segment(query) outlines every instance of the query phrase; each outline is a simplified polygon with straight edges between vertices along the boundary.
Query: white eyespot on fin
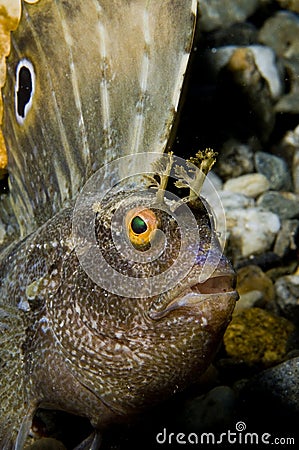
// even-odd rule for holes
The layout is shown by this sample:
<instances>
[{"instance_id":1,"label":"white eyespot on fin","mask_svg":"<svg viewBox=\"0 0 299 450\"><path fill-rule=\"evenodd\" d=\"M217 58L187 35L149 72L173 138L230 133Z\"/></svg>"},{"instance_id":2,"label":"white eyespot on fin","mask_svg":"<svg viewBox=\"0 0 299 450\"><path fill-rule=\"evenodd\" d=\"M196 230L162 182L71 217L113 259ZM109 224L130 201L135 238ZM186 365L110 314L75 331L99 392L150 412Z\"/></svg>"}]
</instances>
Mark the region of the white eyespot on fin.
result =
<instances>
[{"instance_id":1,"label":"white eyespot on fin","mask_svg":"<svg viewBox=\"0 0 299 450\"><path fill-rule=\"evenodd\" d=\"M27 59L23 59L19 61L16 70L15 97L15 111L17 122L21 125L23 125L30 109L32 105L32 102L35 90L35 73L34 68L31 62Z\"/></svg>"}]
</instances>

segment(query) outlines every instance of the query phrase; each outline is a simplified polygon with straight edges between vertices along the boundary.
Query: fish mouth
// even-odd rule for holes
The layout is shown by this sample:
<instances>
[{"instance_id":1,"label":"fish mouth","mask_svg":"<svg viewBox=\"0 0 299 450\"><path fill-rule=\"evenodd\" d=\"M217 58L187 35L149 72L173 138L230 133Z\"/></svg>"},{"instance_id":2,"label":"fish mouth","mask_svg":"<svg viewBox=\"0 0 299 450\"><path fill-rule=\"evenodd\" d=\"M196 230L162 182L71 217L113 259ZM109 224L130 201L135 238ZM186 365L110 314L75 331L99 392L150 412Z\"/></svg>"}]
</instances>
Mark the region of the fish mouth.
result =
<instances>
[{"instance_id":1,"label":"fish mouth","mask_svg":"<svg viewBox=\"0 0 299 450\"><path fill-rule=\"evenodd\" d=\"M226 274L215 274L204 282L196 282L180 290L180 289L173 293L170 300L163 309L159 308L151 309L149 313L149 317L156 320L162 318L170 312L182 308L191 308L199 304L204 301L211 301L219 299L220 300L229 302L238 301L239 295L235 289L236 281L236 277L234 272L230 272Z\"/></svg>"}]
</instances>

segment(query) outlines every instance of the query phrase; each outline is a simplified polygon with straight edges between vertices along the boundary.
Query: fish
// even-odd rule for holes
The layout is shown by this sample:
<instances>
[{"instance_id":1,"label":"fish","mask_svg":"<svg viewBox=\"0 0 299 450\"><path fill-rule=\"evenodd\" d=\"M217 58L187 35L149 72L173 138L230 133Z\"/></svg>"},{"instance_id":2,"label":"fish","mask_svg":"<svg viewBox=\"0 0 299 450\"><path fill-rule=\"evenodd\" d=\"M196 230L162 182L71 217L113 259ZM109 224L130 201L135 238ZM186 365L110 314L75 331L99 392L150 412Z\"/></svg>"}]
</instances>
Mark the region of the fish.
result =
<instances>
[{"instance_id":1,"label":"fish","mask_svg":"<svg viewBox=\"0 0 299 450\"><path fill-rule=\"evenodd\" d=\"M183 83L193 41L197 2L193 0L71 0L42 0L33 4L23 2L20 24L12 35L11 52L7 62L7 79L3 92L4 111L3 130L8 151L9 195L1 205L0 216L5 216L8 202L19 230L18 237L1 250L0 257L0 447L5 450L23 450L37 408L59 409L88 419L95 430L85 448L99 449L104 430L112 423L130 418L188 386L204 372L214 356L230 318L237 298L234 269L223 253L214 224L212 212L203 196L190 194L201 175L196 167L164 152L171 142ZM167 182L171 176L191 190L183 199L167 190Z\"/></svg>"}]
</instances>

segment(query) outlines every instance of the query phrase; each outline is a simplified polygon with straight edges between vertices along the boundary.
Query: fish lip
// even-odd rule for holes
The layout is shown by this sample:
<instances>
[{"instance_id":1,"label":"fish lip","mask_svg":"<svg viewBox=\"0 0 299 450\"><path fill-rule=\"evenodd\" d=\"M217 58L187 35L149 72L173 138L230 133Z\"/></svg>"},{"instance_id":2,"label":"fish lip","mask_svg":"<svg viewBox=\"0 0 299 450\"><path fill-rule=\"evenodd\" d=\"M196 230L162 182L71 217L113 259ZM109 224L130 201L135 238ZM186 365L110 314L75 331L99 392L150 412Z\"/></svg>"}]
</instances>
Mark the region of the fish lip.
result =
<instances>
[{"instance_id":1,"label":"fish lip","mask_svg":"<svg viewBox=\"0 0 299 450\"><path fill-rule=\"evenodd\" d=\"M235 271L230 271L226 273L220 272L215 272L208 280L201 282L196 281L178 290L175 294L163 308L163 309L150 310L148 314L151 319L157 320L167 315L168 313L177 309L186 308L191 308L205 301L217 300L221 299L228 302L233 301L237 301L239 297L238 293L235 288Z\"/></svg>"}]
</instances>

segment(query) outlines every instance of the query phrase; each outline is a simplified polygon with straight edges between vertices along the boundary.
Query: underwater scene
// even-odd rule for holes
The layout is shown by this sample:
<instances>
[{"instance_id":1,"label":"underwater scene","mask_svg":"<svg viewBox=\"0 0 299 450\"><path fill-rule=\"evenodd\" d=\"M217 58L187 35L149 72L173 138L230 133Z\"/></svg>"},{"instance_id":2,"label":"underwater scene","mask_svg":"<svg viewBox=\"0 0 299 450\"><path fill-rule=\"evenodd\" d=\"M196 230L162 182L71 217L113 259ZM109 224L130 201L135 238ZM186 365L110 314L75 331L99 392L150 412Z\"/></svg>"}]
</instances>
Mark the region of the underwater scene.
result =
<instances>
[{"instance_id":1,"label":"underwater scene","mask_svg":"<svg viewBox=\"0 0 299 450\"><path fill-rule=\"evenodd\" d=\"M35 0L0 0L0 228L0 450L105 450L203 448L263 448L270 444L281 448L298 448L299 392L299 1L293 0Z\"/></svg>"}]
</instances>

